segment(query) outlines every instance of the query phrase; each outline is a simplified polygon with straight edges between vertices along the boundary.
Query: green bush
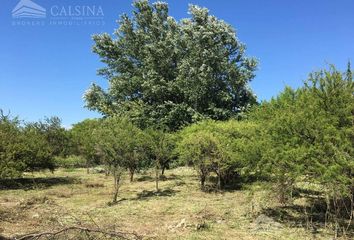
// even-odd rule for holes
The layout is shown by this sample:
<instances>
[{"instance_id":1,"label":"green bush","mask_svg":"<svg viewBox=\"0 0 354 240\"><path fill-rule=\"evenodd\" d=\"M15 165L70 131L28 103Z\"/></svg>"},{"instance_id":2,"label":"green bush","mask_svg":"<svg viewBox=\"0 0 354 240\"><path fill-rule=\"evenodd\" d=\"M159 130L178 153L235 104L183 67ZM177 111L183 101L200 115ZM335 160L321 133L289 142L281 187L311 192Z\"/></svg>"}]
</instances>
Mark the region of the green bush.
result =
<instances>
[{"instance_id":1,"label":"green bush","mask_svg":"<svg viewBox=\"0 0 354 240\"><path fill-rule=\"evenodd\" d=\"M250 173L253 168L253 164L257 163L260 157L259 150L256 143L256 135L258 127L256 124L249 122L243 122L232 120L225 122L220 122L208 120L187 127L180 132L179 140L177 144L177 151L181 162L188 165L192 165L198 172L202 190L208 176L212 173L217 174L217 184L218 188L222 188L231 183L240 175Z\"/></svg>"},{"instance_id":2,"label":"green bush","mask_svg":"<svg viewBox=\"0 0 354 240\"><path fill-rule=\"evenodd\" d=\"M45 169L54 170L54 166L53 157L56 155L49 140L56 134L52 134L50 139L47 134L51 128L49 123L24 123L17 118L13 118L7 115L4 115L0 109L0 178L9 178L20 177L24 171L37 171Z\"/></svg>"}]
</instances>

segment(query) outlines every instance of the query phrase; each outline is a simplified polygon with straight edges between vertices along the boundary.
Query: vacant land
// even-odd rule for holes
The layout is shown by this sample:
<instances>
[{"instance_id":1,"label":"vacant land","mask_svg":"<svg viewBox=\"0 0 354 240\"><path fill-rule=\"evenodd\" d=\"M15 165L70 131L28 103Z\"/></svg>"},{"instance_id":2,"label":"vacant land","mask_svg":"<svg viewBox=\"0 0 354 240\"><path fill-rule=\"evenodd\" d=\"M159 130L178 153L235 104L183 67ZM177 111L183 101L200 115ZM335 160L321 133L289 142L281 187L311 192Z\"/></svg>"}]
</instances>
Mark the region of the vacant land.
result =
<instances>
[{"instance_id":1,"label":"vacant land","mask_svg":"<svg viewBox=\"0 0 354 240\"><path fill-rule=\"evenodd\" d=\"M53 174L49 172L29 174L22 180L10 181L2 181L0 188L0 234L7 236L19 235L33 232L50 231L76 225L98 227L104 229L117 229L130 232L135 232L145 239L315 239L328 239L332 236L321 227L308 227L309 221L298 216L305 214L300 206L305 205L308 196L304 195L308 191L302 191L294 202L294 208L283 208L271 199L271 191L266 183L257 182L251 183L242 189L208 193L200 191L196 174L194 170L189 168L177 168L166 172L165 177L160 183L161 191L156 194L153 172L140 172L131 184L125 176L124 183L120 190L120 202L110 207L107 203L111 201L113 186L112 178L101 173L95 173L87 174L85 169L59 169Z\"/></svg>"}]
</instances>

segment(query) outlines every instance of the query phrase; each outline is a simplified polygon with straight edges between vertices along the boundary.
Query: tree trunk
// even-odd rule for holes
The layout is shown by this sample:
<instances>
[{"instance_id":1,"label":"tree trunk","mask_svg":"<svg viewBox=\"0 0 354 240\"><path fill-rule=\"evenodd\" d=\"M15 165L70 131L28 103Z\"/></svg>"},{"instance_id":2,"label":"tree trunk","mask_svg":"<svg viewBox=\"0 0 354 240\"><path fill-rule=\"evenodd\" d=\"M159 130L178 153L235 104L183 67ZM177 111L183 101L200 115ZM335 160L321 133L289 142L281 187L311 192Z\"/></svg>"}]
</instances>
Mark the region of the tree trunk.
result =
<instances>
[{"instance_id":1,"label":"tree trunk","mask_svg":"<svg viewBox=\"0 0 354 240\"><path fill-rule=\"evenodd\" d=\"M112 200L113 203L117 203L118 191L120 190L115 186L114 196L113 197L113 202Z\"/></svg>"},{"instance_id":2,"label":"tree trunk","mask_svg":"<svg viewBox=\"0 0 354 240\"><path fill-rule=\"evenodd\" d=\"M157 193L159 190L159 164L157 160L155 168L155 174L156 188Z\"/></svg>"},{"instance_id":3,"label":"tree trunk","mask_svg":"<svg viewBox=\"0 0 354 240\"><path fill-rule=\"evenodd\" d=\"M200 177L201 185L201 190L204 190L206 177L202 174Z\"/></svg>"},{"instance_id":4,"label":"tree trunk","mask_svg":"<svg viewBox=\"0 0 354 240\"><path fill-rule=\"evenodd\" d=\"M219 167L218 165L217 174L218 179L217 184L217 189L220 190L221 188L221 173L219 172L221 172Z\"/></svg>"},{"instance_id":5,"label":"tree trunk","mask_svg":"<svg viewBox=\"0 0 354 240\"><path fill-rule=\"evenodd\" d=\"M86 171L88 175L90 171L89 170L89 161L87 159L86 164Z\"/></svg>"},{"instance_id":6,"label":"tree trunk","mask_svg":"<svg viewBox=\"0 0 354 240\"><path fill-rule=\"evenodd\" d=\"M130 182L133 182L134 178L134 175L135 169L130 169Z\"/></svg>"},{"instance_id":7,"label":"tree trunk","mask_svg":"<svg viewBox=\"0 0 354 240\"><path fill-rule=\"evenodd\" d=\"M113 170L114 180L114 193L112 202L115 203L117 202L117 199L119 190L119 186L120 182L121 174L120 170L115 169Z\"/></svg>"},{"instance_id":8,"label":"tree trunk","mask_svg":"<svg viewBox=\"0 0 354 240\"><path fill-rule=\"evenodd\" d=\"M166 167L164 166L162 166L161 176L162 174L164 177L164 174Z\"/></svg>"}]
</instances>

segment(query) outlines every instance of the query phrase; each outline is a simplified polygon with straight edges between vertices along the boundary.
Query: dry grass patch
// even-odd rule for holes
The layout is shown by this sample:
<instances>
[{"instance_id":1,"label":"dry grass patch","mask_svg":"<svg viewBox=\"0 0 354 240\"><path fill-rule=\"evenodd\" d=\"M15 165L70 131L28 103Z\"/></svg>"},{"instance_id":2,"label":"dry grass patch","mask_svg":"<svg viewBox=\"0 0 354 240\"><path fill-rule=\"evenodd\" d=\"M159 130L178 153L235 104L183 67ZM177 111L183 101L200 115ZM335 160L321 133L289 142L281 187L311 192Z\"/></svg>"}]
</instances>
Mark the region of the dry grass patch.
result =
<instances>
[{"instance_id":1,"label":"dry grass patch","mask_svg":"<svg viewBox=\"0 0 354 240\"><path fill-rule=\"evenodd\" d=\"M86 174L86 169L75 169L69 172L60 169L53 174L46 172L39 173L35 177L45 178L74 179L73 183L55 184L44 188L25 190L19 189L0 190L0 234L10 235L61 228L80 224L108 229L117 229L128 232L134 231L148 239L292 239L327 239L331 236L323 230L315 234L303 226L293 226L277 222L275 218L265 215L262 211L266 209L279 207L277 203L270 198L270 190L263 186L262 183L252 184L242 190L208 193L200 191L197 177L193 169L187 168L179 168L167 171L164 180L160 182L160 192L155 192L155 185L152 172L138 173L134 182L130 183L126 175L119 193L120 202L109 207L107 203L111 201L113 188L113 178L102 174Z\"/></svg>"}]
</instances>

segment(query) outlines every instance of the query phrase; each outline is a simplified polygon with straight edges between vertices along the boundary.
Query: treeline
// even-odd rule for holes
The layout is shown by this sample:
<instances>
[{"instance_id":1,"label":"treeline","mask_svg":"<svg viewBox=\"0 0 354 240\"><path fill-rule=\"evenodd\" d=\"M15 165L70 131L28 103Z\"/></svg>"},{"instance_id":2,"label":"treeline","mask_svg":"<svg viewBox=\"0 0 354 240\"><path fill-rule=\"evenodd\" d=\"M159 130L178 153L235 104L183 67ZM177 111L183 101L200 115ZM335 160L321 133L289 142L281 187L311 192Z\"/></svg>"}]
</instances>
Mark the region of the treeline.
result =
<instances>
[{"instance_id":1,"label":"treeline","mask_svg":"<svg viewBox=\"0 0 354 240\"><path fill-rule=\"evenodd\" d=\"M232 120L224 121L206 120L187 126L176 132L169 131L160 126L142 129L133 124L127 117L108 117L100 119L88 119L76 124L69 130L62 128L58 118L51 118L33 123L23 123L18 119L1 114L0 125L0 178L20 177L22 172L46 169L54 170L55 167L93 167L97 165L104 165L106 173L113 176L115 189L112 202L116 202L123 175L127 170L132 182L137 171L153 167L156 174L156 190L159 191L158 181L166 168L183 165L193 166L198 174L202 190L223 189L243 184L243 180L251 178L264 179L272 183L279 200L282 204L288 204L291 200L298 183L309 183L317 185L326 200L328 215L337 220L343 217L350 220L353 216L354 171L354 86L350 69L343 74L333 67L329 69L310 74L309 79L305 81L304 86L297 89L287 88L275 98L253 107L244 116L242 120ZM337 221L336 229L341 224Z\"/></svg>"}]
</instances>

